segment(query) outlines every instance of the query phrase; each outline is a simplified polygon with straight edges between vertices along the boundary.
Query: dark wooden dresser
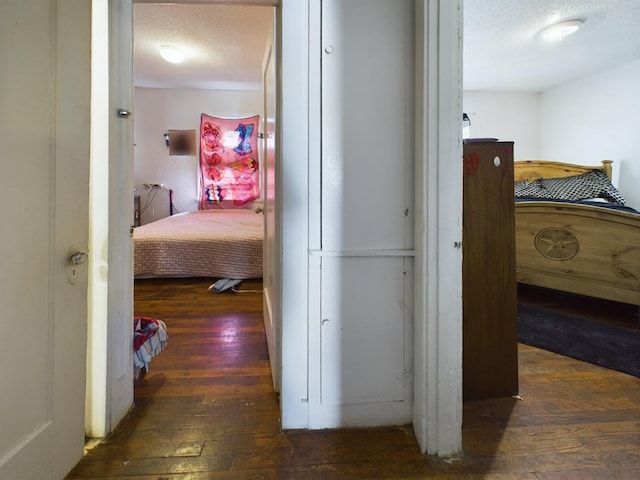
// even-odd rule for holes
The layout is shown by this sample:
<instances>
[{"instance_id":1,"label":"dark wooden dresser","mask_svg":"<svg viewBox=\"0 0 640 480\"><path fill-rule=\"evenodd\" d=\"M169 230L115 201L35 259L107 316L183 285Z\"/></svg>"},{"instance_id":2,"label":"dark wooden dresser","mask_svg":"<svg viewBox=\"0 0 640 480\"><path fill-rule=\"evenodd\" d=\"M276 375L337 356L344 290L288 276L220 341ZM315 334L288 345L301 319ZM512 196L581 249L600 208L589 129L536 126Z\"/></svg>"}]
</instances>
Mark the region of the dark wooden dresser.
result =
<instances>
[{"instance_id":1,"label":"dark wooden dresser","mask_svg":"<svg viewBox=\"0 0 640 480\"><path fill-rule=\"evenodd\" d=\"M472 400L510 396L518 394L517 337L517 295L516 280L513 152L514 142L482 140L466 140L463 149L463 264L462 268L463 288L463 400Z\"/></svg>"}]
</instances>

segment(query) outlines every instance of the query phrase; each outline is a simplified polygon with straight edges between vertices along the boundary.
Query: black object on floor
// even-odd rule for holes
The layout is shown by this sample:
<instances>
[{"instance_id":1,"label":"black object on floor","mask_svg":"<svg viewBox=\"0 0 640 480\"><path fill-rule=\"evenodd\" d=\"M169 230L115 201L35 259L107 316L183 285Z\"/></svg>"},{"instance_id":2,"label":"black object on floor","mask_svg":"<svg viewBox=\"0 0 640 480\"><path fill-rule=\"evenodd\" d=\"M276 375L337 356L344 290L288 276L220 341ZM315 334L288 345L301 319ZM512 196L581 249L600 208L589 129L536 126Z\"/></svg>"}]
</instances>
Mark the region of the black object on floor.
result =
<instances>
[{"instance_id":1,"label":"black object on floor","mask_svg":"<svg viewBox=\"0 0 640 480\"><path fill-rule=\"evenodd\" d=\"M519 304L518 309L518 341L522 343L567 356L600 366L640 377L640 332L560 314L555 312Z\"/></svg>"}]
</instances>

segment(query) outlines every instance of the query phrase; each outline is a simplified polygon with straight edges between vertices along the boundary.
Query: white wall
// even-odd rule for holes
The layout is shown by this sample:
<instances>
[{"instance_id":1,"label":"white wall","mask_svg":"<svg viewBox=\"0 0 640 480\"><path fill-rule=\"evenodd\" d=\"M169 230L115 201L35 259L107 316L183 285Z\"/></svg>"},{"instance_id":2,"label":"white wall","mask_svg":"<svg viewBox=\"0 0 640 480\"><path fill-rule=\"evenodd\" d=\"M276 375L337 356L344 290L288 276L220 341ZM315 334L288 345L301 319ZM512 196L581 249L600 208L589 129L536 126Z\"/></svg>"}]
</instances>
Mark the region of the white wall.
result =
<instances>
[{"instance_id":1,"label":"white wall","mask_svg":"<svg viewBox=\"0 0 640 480\"><path fill-rule=\"evenodd\" d=\"M495 138L515 141L515 160L535 159L552 160L588 165L599 165L603 159L613 160L613 182L623 195L630 206L640 210L640 190L636 188L640 181L640 138L638 114L640 110L640 59L620 67L539 93L464 91L463 110L469 114L471 121L470 136Z\"/></svg>"},{"instance_id":2,"label":"white wall","mask_svg":"<svg viewBox=\"0 0 640 480\"><path fill-rule=\"evenodd\" d=\"M629 206L640 209L640 191L637 187L640 183L640 59L618 68L543 92L540 101L540 153L542 158L596 166L603 159L613 160L613 182L625 197Z\"/></svg>"},{"instance_id":3,"label":"white wall","mask_svg":"<svg viewBox=\"0 0 640 480\"><path fill-rule=\"evenodd\" d=\"M261 113L263 100L261 91L229 90L203 90L138 88L135 91L134 126L134 181L136 186L147 183L161 184L174 191L174 204L179 212L196 210L198 198L198 156L169 156L169 150L162 135L169 130L194 130L198 133L201 113L222 117L242 117L255 115ZM154 202L155 212L147 211L147 221L168 216L168 196ZM143 194L145 189L140 189Z\"/></svg>"},{"instance_id":4,"label":"white wall","mask_svg":"<svg viewBox=\"0 0 640 480\"><path fill-rule=\"evenodd\" d=\"M469 115L471 123L470 138L496 138L503 141L514 141L514 160L539 159L539 94L526 92L499 92L465 91L463 97L463 111Z\"/></svg>"}]
</instances>

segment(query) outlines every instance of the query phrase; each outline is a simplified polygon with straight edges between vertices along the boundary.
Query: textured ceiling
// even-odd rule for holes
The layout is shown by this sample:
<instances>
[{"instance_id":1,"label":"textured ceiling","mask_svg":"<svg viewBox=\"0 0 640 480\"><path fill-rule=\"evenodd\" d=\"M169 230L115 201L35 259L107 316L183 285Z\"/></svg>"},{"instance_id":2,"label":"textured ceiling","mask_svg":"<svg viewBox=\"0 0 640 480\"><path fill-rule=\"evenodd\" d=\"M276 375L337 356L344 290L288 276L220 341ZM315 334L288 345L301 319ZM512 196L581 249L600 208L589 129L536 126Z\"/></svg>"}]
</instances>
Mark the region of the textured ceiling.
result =
<instances>
[{"instance_id":1,"label":"textured ceiling","mask_svg":"<svg viewBox=\"0 0 640 480\"><path fill-rule=\"evenodd\" d=\"M261 89L261 67L267 41L273 21L273 8L260 6L136 3L134 7L134 69L136 86L177 88L234 89ZM178 46L185 52L185 61L180 64L168 64L159 55L159 47L166 44Z\"/></svg>"},{"instance_id":2,"label":"textured ceiling","mask_svg":"<svg viewBox=\"0 0 640 480\"><path fill-rule=\"evenodd\" d=\"M496 90L539 91L627 63L640 58L640 0L464 0L464 89L469 90ZM581 19L584 23L579 31L555 44L546 43L537 33L546 26L563 20Z\"/></svg>"},{"instance_id":3,"label":"textured ceiling","mask_svg":"<svg viewBox=\"0 0 640 480\"><path fill-rule=\"evenodd\" d=\"M640 0L464 0L464 45L463 58L464 86L465 90L539 91L593 74L640 58ZM134 5L134 61L136 86L175 88L209 88L260 89L262 59L272 23L273 8L269 6L239 6L232 0L213 5L205 0L175 0L171 3L152 3L148 0L138 0ZM585 22L578 32L554 45L545 42L536 34L548 24L571 19L580 19ZM178 65L166 63L160 58L158 48L164 44L173 44L183 47L187 56L186 62ZM255 0L249 3L267 3L274 4L274 0Z\"/></svg>"}]
</instances>

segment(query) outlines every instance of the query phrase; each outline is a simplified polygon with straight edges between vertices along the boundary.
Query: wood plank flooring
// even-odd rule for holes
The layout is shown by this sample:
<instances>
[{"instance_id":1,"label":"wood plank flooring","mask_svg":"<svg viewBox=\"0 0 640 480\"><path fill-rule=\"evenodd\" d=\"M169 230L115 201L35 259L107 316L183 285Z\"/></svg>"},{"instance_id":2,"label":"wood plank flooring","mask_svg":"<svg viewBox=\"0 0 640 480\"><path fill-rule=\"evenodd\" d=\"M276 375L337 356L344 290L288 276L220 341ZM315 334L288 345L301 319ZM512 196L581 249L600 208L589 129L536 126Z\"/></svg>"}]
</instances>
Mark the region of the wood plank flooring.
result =
<instances>
[{"instance_id":1,"label":"wood plank flooring","mask_svg":"<svg viewBox=\"0 0 640 480\"><path fill-rule=\"evenodd\" d=\"M212 280L202 279L136 281L135 314L164 319L170 336L166 349L151 362L150 371L135 383L135 407L110 436L89 451L67 479L190 480L219 479L325 479L450 479L551 480L640 479L640 379L520 344L519 350L521 400L509 398L468 402L464 405L463 454L458 458L444 460L421 455L410 426L318 431L284 431L280 429L278 396L273 392L262 315L262 294L254 292L211 294L206 290ZM259 291L263 287L259 281L244 281L237 289ZM632 329L638 312L631 310L627 320ZM539 292L528 293L527 301L535 302ZM619 316L608 309L602 315Z\"/></svg>"}]
</instances>

